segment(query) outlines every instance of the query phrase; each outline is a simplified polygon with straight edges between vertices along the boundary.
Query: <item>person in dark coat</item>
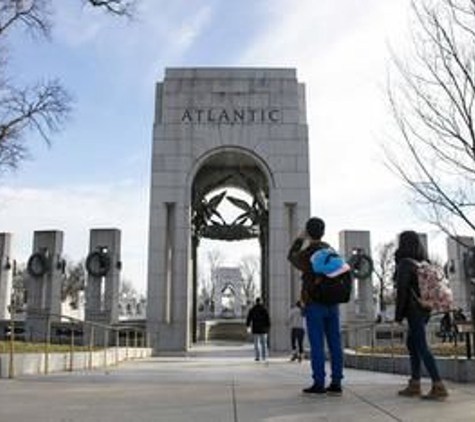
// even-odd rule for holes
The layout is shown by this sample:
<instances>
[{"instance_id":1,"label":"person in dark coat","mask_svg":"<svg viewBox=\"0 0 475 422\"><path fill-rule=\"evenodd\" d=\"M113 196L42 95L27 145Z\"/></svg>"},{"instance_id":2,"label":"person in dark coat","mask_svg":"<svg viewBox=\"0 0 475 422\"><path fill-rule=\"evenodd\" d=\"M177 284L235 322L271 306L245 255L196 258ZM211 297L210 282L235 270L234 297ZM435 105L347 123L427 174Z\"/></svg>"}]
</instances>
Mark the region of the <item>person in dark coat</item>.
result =
<instances>
[{"instance_id":1,"label":"person in dark coat","mask_svg":"<svg viewBox=\"0 0 475 422\"><path fill-rule=\"evenodd\" d=\"M436 400L443 399L449 395L440 377L436 362L426 340L426 325L430 316L430 312L422 308L418 300L421 296L418 281L417 269L420 262L428 261L427 254L418 234L413 231L404 231L399 236L399 243L395 255L396 268L394 277L396 289L396 308L395 321L401 323L405 318L408 324L407 347L410 356L411 376L407 387L398 392L399 395L409 397L421 397L421 362L423 362L432 380L432 387L429 393L421 398Z\"/></svg>"},{"instance_id":2,"label":"person in dark coat","mask_svg":"<svg viewBox=\"0 0 475 422\"><path fill-rule=\"evenodd\" d=\"M246 322L246 326L251 328L254 340L255 360L258 361L266 361L268 357L267 338L270 327L270 318L267 310L261 302L261 298L256 298L254 306L249 310Z\"/></svg>"},{"instance_id":3,"label":"person in dark coat","mask_svg":"<svg viewBox=\"0 0 475 422\"><path fill-rule=\"evenodd\" d=\"M442 339L443 343L447 341L452 342L454 336L453 335L454 331L453 328L452 318L450 312L446 312L443 316L440 321L440 336Z\"/></svg>"}]
</instances>

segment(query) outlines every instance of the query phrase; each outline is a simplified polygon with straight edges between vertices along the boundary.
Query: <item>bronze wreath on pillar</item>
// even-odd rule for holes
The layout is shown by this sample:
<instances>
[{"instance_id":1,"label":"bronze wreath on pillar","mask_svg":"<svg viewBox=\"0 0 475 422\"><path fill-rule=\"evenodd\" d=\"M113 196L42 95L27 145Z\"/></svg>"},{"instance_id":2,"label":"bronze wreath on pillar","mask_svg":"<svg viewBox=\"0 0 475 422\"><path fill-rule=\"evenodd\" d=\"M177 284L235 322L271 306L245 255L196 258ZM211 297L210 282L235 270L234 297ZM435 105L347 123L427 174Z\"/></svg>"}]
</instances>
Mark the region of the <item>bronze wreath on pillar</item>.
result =
<instances>
[{"instance_id":1,"label":"bronze wreath on pillar","mask_svg":"<svg viewBox=\"0 0 475 422\"><path fill-rule=\"evenodd\" d=\"M373 271L374 267L373 261L371 257L365 253L361 248L355 248L352 253L352 254L348 260L348 262L352 270L354 277L358 279L365 279L370 277Z\"/></svg>"},{"instance_id":2,"label":"bronze wreath on pillar","mask_svg":"<svg viewBox=\"0 0 475 422\"><path fill-rule=\"evenodd\" d=\"M100 248L97 250L92 252L87 256L85 264L87 272L91 275L97 277L102 277L107 275L110 270L111 266L111 259L109 254L106 249Z\"/></svg>"},{"instance_id":3,"label":"bronze wreath on pillar","mask_svg":"<svg viewBox=\"0 0 475 422\"><path fill-rule=\"evenodd\" d=\"M27 271L30 276L37 278L44 276L50 269L50 260L45 252L35 252L29 257L27 264Z\"/></svg>"}]
</instances>

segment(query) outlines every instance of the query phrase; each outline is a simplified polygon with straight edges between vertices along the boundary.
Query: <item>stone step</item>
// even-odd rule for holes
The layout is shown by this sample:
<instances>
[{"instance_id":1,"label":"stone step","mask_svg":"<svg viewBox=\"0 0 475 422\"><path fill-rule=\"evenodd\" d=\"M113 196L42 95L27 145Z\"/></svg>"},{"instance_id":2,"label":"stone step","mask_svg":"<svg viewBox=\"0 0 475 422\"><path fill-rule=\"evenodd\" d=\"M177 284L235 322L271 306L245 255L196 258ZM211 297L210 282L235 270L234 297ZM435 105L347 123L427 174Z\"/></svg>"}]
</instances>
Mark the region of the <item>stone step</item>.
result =
<instances>
[{"instance_id":1,"label":"stone step","mask_svg":"<svg viewBox=\"0 0 475 422\"><path fill-rule=\"evenodd\" d=\"M250 341L251 337L243 320L212 320L201 322L200 339L206 341L219 340L242 341Z\"/></svg>"}]
</instances>

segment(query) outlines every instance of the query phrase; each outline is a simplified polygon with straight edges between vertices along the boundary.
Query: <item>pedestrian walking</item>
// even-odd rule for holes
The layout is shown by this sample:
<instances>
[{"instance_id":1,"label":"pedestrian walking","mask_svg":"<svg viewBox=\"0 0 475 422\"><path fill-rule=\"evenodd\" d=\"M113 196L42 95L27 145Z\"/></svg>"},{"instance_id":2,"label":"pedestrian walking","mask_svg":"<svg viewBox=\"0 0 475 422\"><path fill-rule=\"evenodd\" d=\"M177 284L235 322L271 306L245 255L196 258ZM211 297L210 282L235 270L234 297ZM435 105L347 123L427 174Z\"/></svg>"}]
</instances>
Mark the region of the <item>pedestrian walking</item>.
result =
<instances>
[{"instance_id":1,"label":"pedestrian walking","mask_svg":"<svg viewBox=\"0 0 475 422\"><path fill-rule=\"evenodd\" d=\"M268 334L270 327L270 318L267 310L261 302L261 298L255 298L255 305L249 310L246 322L246 326L251 328L251 331L253 335L255 355L255 361L267 361L268 355Z\"/></svg>"},{"instance_id":2,"label":"pedestrian walking","mask_svg":"<svg viewBox=\"0 0 475 422\"><path fill-rule=\"evenodd\" d=\"M453 327L452 318L450 312L446 312L443 316L440 321L440 328L439 330L442 341L444 344L446 341L451 342L452 342L453 338Z\"/></svg>"},{"instance_id":3,"label":"pedestrian walking","mask_svg":"<svg viewBox=\"0 0 475 422\"><path fill-rule=\"evenodd\" d=\"M331 247L322 240L325 230L325 224L323 220L312 216L307 222L305 228L297 237L292 244L288 254L288 259L294 267L300 270L302 274L302 298L304 302L304 310L310 347L311 364L313 383L310 387L304 389L303 393L320 394L328 393L338 395L342 393L341 381L343 377L343 352L341 342L339 311L339 305L322 303L308 290L315 285L314 281L315 277L310 260L311 256L318 250ZM331 382L327 388L325 382L325 338L329 350L331 366Z\"/></svg>"},{"instance_id":4,"label":"pedestrian walking","mask_svg":"<svg viewBox=\"0 0 475 422\"><path fill-rule=\"evenodd\" d=\"M420 397L431 400L439 400L447 397L448 393L441 379L436 362L426 340L426 326L431 313L420 305L420 293L417 270L419 262L428 261L427 254L418 234L413 231L404 231L399 235L398 248L395 254L396 271L394 276L396 287L396 310L395 319L399 324L406 318L408 325L408 331L406 343L410 358L411 374L407 387L399 391L398 395L409 397ZM423 362L432 380L432 387L428 394L422 396L421 389L421 362Z\"/></svg>"},{"instance_id":5,"label":"pedestrian walking","mask_svg":"<svg viewBox=\"0 0 475 422\"><path fill-rule=\"evenodd\" d=\"M300 300L295 303L295 305L290 309L288 319L288 323L290 327L291 341L292 353L291 357L291 361L296 361L301 362L303 357L303 343L305 335L304 322L303 311L301 302Z\"/></svg>"}]
</instances>

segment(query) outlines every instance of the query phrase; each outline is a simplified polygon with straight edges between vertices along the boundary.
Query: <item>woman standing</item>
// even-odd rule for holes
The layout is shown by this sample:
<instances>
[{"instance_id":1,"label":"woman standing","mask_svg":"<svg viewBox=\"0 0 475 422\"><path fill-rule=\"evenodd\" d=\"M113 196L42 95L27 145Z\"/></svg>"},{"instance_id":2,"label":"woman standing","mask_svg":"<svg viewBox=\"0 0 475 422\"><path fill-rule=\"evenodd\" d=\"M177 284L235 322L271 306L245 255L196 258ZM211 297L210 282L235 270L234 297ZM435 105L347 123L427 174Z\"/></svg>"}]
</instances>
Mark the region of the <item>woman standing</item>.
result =
<instances>
[{"instance_id":1,"label":"woman standing","mask_svg":"<svg viewBox=\"0 0 475 422\"><path fill-rule=\"evenodd\" d=\"M407 347L410 356L411 376L407 387L400 391L398 395L409 397L421 397L421 362L423 362L432 380L432 387L428 394L422 396L423 399L440 400L447 397L448 393L440 377L435 359L427 343L425 328L430 316L430 311L423 309L417 299L420 295L417 273L418 263L428 260L427 254L418 234L413 231L404 231L399 236L399 244L395 256L396 265L395 280L397 293L396 302L396 312L395 321L401 323L405 317L408 324Z\"/></svg>"}]
</instances>

